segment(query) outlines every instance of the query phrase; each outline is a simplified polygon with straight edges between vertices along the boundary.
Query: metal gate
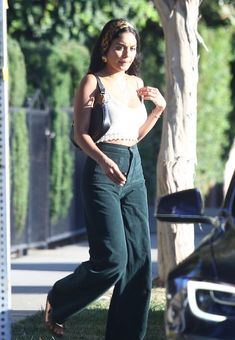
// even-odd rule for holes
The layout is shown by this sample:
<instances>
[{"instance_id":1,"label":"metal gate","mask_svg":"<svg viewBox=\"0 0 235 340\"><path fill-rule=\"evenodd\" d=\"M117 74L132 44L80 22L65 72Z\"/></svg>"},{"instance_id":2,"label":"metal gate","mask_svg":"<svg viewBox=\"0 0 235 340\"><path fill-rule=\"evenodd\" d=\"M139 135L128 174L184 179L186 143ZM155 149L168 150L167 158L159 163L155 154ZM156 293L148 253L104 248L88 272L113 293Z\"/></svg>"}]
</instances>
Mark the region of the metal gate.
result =
<instances>
[{"instance_id":1,"label":"metal gate","mask_svg":"<svg viewBox=\"0 0 235 340\"><path fill-rule=\"evenodd\" d=\"M70 238L79 234L84 233L85 229L82 208L82 204L80 194L81 174L85 157L83 153L78 151L71 145L71 150L75 155L73 187L73 197L70 208L67 215L59 220L57 224L53 225L50 222L49 210L50 210L49 190L51 145L52 139L56 137L51 128L51 113L49 108L40 100L41 94L39 89L35 94L28 107L24 108L27 113L27 121L29 137L29 161L30 165L29 176L29 191L28 216L24 231L20 238L17 236L16 229L14 225L14 212L11 208L11 225L12 223L11 251L26 252L28 248L37 247L47 247L52 243ZM11 114L14 116L21 108L10 108ZM70 115L72 110L67 110Z\"/></svg>"},{"instance_id":2,"label":"metal gate","mask_svg":"<svg viewBox=\"0 0 235 340\"><path fill-rule=\"evenodd\" d=\"M50 132L50 114L49 109L42 110L36 109L29 110L27 115L29 134L30 175L29 182L29 205L28 209L27 238L27 243L32 246L38 244L46 245L46 243L49 233L49 177L50 147L52 134Z\"/></svg>"}]
</instances>

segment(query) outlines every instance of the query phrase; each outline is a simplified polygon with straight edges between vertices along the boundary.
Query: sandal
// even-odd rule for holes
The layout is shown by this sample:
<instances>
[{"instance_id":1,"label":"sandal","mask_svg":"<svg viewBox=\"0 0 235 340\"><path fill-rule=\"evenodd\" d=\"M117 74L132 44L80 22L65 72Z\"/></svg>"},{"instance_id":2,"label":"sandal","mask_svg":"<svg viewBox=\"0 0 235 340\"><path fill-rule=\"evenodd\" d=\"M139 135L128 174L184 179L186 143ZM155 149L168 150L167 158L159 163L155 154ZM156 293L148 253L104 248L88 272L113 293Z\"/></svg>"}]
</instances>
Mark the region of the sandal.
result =
<instances>
[{"instance_id":1,"label":"sandal","mask_svg":"<svg viewBox=\"0 0 235 340\"><path fill-rule=\"evenodd\" d=\"M52 321L51 320L50 314L52 310L52 307L49 301L48 295L47 297L45 309L44 318L45 325L47 329L50 333L55 336L62 337L64 334L64 325L62 324L56 323Z\"/></svg>"}]
</instances>

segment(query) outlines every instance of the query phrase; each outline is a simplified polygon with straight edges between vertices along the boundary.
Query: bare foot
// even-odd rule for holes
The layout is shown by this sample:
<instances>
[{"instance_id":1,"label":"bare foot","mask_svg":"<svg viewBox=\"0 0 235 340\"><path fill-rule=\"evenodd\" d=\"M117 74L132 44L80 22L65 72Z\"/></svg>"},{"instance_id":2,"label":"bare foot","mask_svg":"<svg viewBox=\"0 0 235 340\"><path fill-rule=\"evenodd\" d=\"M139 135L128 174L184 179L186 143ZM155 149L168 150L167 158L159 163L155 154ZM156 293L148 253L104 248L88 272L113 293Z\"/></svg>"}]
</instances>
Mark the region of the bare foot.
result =
<instances>
[{"instance_id":1,"label":"bare foot","mask_svg":"<svg viewBox=\"0 0 235 340\"><path fill-rule=\"evenodd\" d=\"M44 317L45 325L48 331L52 333L52 334L56 336L61 337L64 335L64 328L63 324L56 323L52 321L51 320L50 314L52 310L51 304L50 303L47 296L47 298L45 310Z\"/></svg>"}]
</instances>

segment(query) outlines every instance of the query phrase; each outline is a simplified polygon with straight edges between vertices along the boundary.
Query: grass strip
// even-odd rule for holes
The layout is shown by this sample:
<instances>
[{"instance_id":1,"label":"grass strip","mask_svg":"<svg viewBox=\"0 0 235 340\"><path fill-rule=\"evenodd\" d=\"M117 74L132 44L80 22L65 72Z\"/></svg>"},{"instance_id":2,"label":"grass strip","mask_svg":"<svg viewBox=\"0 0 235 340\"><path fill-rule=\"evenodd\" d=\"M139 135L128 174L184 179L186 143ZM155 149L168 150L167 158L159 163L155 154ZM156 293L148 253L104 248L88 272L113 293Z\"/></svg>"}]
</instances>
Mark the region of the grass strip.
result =
<instances>
[{"instance_id":1,"label":"grass strip","mask_svg":"<svg viewBox=\"0 0 235 340\"><path fill-rule=\"evenodd\" d=\"M65 325L65 334L63 339L68 340L103 340L105 331L106 320L107 316L111 293L109 292L100 299L81 312L76 314L67 321ZM161 340L165 339L164 326L165 291L163 288L153 287L152 292L151 301L149 314L148 327L146 336L146 340ZM48 333L44 326L43 317L43 310L34 315L12 325L12 340L49 340L58 339Z\"/></svg>"}]
</instances>

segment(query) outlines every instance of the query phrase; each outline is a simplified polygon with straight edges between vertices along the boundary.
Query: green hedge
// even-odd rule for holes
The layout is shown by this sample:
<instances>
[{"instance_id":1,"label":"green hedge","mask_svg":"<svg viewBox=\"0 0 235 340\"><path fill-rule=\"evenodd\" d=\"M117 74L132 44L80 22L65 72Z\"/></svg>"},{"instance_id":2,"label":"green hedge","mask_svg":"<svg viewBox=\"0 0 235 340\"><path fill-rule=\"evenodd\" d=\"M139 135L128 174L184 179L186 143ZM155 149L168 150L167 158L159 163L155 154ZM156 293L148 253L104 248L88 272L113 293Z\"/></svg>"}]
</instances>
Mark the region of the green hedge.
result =
<instances>
[{"instance_id":1,"label":"green hedge","mask_svg":"<svg viewBox=\"0 0 235 340\"><path fill-rule=\"evenodd\" d=\"M198 92L198 117L197 150L198 162L196 180L196 184L202 191L206 195L211 188L217 183L223 183L223 171L224 165L223 156L223 152L227 142L226 131L229 125L228 116L231 109L231 87L230 89L231 75L230 65L231 57L231 33L228 27L213 28L213 29L203 26L199 26L200 32L209 50L208 52L202 47L200 47L199 77Z\"/></svg>"},{"instance_id":2,"label":"green hedge","mask_svg":"<svg viewBox=\"0 0 235 340\"><path fill-rule=\"evenodd\" d=\"M25 110L22 109L14 113L14 118L11 123L12 127L13 135L11 149L11 168L13 192L13 198L12 198L14 213L14 223L17 233L21 234L24 230L26 222L28 207L29 178L29 154L28 131L26 121Z\"/></svg>"},{"instance_id":3,"label":"green hedge","mask_svg":"<svg viewBox=\"0 0 235 340\"><path fill-rule=\"evenodd\" d=\"M72 105L72 100L75 90L81 79L87 71L89 59L89 52L85 47L81 46L75 41L61 41L55 45L51 45L42 43L37 45L31 43L24 45L24 51L27 58L27 62L30 88L30 92L39 87L47 97L49 104L53 111L52 118L52 131L56 134L52 142L50 185L50 215L52 224L56 224L60 218L67 215L71 202L73 191L74 152L72 152L71 143L69 139L69 135L71 123L71 119L66 109Z\"/></svg>"},{"instance_id":4,"label":"green hedge","mask_svg":"<svg viewBox=\"0 0 235 340\"><path fill-rule=\"evenodd\" d=\"M56 137L52 140L51 169L50 180L50 208L51 222L54 224L62 217L66 215L70 206L73 193L72 183L73 185L74 154L71 149L71 144L69 138L68 139L71 120L69 115L65 108L70 108L74 92L81 78L87 71L89 59L89 54L87 49L74 41L65 42L63 41L56 45L25 43L23 47L24 56L19 45L15 40L9 38L8 41L10 72L9 91L10 105L14 107L21 107L24 103L26 92L29 95L34 93L35 89L40 88L47 99L52 110L52 129ZM26 121L26 114L24 110L20 110L12 115L11 120L12 139L11 146L11 167L14 219L17 232L21 233L24 228L27 216L29 183L29 149L28 133ZM28 88L26 81L26 69L24 59L27 59L27 64Z\"/></svg>"},{"instance_id":5,"label":"green hedge","mask_svg":"<svg viewBox=\"0 0 235 340\"><path fill-rule=\"evenodd\" d=\"M26 72L24 56L19 45L15 40L8 38L8 48L9 70L10 77L9 78L9 102L11 106L19 108L19 111L14 112L10 117L10 123L12 135L11 144L11 173L12 199L14 222L15 230L18 237L24 230L27 217L29 184L29 149L28 132L26 120L26 114L25 110L21 109L25 99L26 91Z\"/></svg>"},{"instance_id":6,"label":"green hedge","mask_svg":"<svg viewBox=\"0 0 235 340\"><path fill-rule=\"evenodd\" d=\"M235 124L235 30L233 30L232 37L232 56L231 69L232 79L231 83L232 99L232 110L230 111L229 118L229 127L227 130L227 134L229 142L229 144L225 151L225 156L227 160L228 156L231 147L233 143L234 138Z\"/></svg>"},{"instance_id":7,"label":"green hedge","mask_svg":"<svg viewBox=\"0 0 235 340\"><path fill-rule=\"evenodd\" d=\"M71 120L67 112L62 108L67 108L71 106L71 99L78 84L81 78L87 70L89 57L88 51L74 42L63 42L52 48L47 64L47 73L49 77L47 82L48 90L50 94L50 103L54 110L53 122L52 127L55 134L55 138L52 143L51 169L50 184L50 205L51 223L56 223L59 219L67 214L73 194L73 177L74 165L73 154L71 151L71 143L68 136L70 131Z\"/></svg>"},{"instance_id":8,"label":"green hedge","mask_svg":"<svg viewBox=\"0 0 235 340\"><path fill-rule=\"evenodd\" d=\"M26 69L24 56L22 52L21 48L17 41L9 37L8 38L8 50L9 72L9 102L11 106L17 107L21 107L24 102L27 89L26 78Z\"/></svg>"}]
</instances>

